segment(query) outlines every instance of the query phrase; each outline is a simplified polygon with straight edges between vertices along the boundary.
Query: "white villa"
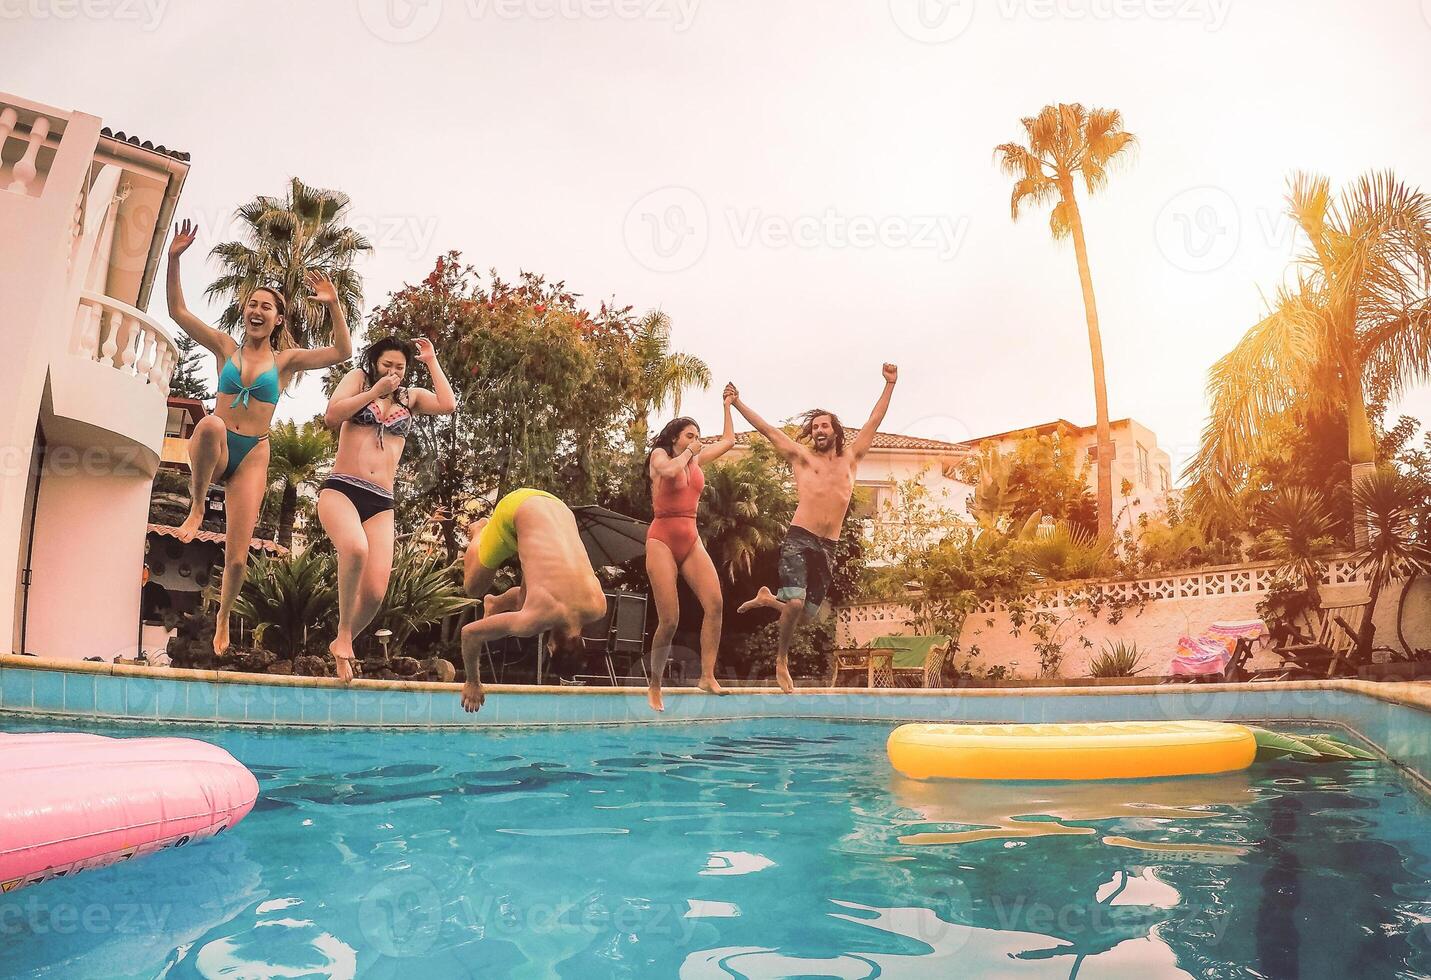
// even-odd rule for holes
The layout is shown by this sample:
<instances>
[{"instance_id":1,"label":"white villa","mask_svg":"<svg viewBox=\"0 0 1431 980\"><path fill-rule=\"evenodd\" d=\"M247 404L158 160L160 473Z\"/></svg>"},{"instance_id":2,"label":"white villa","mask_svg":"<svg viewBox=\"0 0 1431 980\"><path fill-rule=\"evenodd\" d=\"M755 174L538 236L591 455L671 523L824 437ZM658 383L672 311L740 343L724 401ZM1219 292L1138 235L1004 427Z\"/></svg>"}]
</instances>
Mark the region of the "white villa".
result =
<instances>
[{"instance_id":1,"label":"white villa","mask_svg":"<svg viewBox=\"0 0 1431 980\"><path fill-rule=\"evenodd\" d=\"M93 115L49 107L0 92L0 332L10 363L6 409L0 416L4 457L0 470L0 633L9 643L3 650L66 659L131 656L137 645L146 527L152 481L165 444L168 384L179 355L168 329L146 311L162 258L164 240L189 168L188 155L110 131Z\"/></svg>"},{"instance_id":2,"label":"white villa","mask_svg":"<svg viewBox=\"0 0 1431 980\"><path fill-rule=\"evenodd\" d=\"M1174 494L1170 455L1158 446L1156 434L1130 417L1111 421L1110 426L1114 450L1112 473L1114 516L1118 533L1135 523L1142 514L1158 514L1166 509L1170 494ZM993 443L1002 452L1011 451L1020 439L1028 435L1050 435L1055 433L1072 440L1076 450L1087 463L1087 480L1090 491L1096 492L1095 450L1096 446L1096 426L1079 426L1062 419L971 439L960 445L970 452L987 443Z\"/></svg>"}]
</instances>

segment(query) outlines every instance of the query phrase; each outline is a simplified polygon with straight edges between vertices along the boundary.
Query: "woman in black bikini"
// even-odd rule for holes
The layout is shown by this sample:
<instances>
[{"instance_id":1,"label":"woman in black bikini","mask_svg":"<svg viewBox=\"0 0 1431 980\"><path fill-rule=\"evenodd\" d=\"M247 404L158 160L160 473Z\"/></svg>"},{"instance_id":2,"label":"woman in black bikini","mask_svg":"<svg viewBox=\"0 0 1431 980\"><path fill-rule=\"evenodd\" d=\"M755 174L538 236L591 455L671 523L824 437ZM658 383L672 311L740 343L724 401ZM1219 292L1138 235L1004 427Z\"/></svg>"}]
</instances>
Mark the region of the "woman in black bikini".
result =
<instances>
[{"instance_id":1,"label":"woman in black bikini","mask_svg":"<svg viewBox=\"0 0 1431 980\"><path fill-rule=\"evenodd\" d=\"M393 489L398 464L415 415L449 415L456 409L455 393L438 363L431 342L421 338L414 344L391 336L371 344L361 357L361 365L344 376L329 402L324 421L331 428L340 428L337 452L332 474L321 486L317 513L338 554L339 620L336 638L330 646L340 681L352 680L353 640L371 623L386 593L392 565L394 540ZM413 359L422 361L431 375L434 391L402 386Z\"/></svg>"}]
</instances>

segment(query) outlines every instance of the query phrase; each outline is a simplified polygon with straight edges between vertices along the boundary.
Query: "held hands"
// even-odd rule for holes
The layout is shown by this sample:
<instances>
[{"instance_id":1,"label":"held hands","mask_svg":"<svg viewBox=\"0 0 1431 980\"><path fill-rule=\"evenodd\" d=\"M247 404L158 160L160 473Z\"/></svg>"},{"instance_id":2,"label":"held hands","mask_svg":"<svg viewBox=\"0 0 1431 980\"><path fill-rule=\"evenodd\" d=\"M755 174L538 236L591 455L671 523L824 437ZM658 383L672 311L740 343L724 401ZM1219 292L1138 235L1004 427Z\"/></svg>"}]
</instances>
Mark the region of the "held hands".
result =
<instances>
[{"instance_id":1,"label":"held hands","mask_svg":"<svg viewBox=\"0 0 1431 980\"><path fill-rule=\"evenodd\" d=\"M415 343L417 354L417 359L430 367L435 360L435 348L431 341L426 338L416 338Z\"/></svg>"},{"instance_id":2,"label":"held hands","mask_svg":"<svg viewBox=\"0 0 1431 980\"><path fill-rule=\"evenodd\" d=\"M335 287L329 278L324 274L313 269L305 273L304 279L305 285L314 301L326 305L336 304L338 299Z\"/></svg>"},{"instance_id":3,"label":"held hands","mask_svg":"<svg viewBox=\"0 0 1431 980\"><path fill-rule=\"evenodd\" d=\"M897 381L898 373L897 366L891 363L884 363L882 370L883 377L887 383L892 384Z\"/></svg>"},{"instance_id":4,"label":"held hands","mask_svg":"<svg viewBox=\"0 0 1431 980\"><path fill-rule=\"evenodd\" d=\"M174 235L169 245L168 254L171 260L178 257L196 240L197 232L197 225L189 219L184 219L181 224L176 224Z\"/></svg>"},{"instance_id":5,"label":"held hands","mask_svg":"<svg viewBox=\"0 0 1431 980\"><path fill-rule=\"evenodd\" d=\"M727 383L723 392L723 404L727 407L732 406L735 402L739 400L739 394L736 386L732 383Z\"/></svg>"}]
</instances>

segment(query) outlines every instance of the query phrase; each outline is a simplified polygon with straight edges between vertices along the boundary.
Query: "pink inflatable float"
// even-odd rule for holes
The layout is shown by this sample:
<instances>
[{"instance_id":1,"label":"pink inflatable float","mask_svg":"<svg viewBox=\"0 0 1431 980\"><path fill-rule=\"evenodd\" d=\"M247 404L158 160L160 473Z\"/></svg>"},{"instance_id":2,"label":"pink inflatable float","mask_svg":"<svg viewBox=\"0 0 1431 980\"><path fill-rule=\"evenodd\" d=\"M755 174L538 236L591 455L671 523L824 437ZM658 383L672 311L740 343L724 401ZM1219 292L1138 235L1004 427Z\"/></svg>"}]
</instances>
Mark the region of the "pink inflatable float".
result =
<instances>
[{"instance_id":1,"label":"pink inflatable float","mask_svg":"<svg viewBox=\"0 0 1431 980\"><path fill-rule=\"evenodd\" d=\"M127 860L225 831L249 813L258 797L255 776L225 750L201 741L182 738L116 738L80 733L0 734L0 891L6 892L54 878Z\"/></svg>"}]
</instances>

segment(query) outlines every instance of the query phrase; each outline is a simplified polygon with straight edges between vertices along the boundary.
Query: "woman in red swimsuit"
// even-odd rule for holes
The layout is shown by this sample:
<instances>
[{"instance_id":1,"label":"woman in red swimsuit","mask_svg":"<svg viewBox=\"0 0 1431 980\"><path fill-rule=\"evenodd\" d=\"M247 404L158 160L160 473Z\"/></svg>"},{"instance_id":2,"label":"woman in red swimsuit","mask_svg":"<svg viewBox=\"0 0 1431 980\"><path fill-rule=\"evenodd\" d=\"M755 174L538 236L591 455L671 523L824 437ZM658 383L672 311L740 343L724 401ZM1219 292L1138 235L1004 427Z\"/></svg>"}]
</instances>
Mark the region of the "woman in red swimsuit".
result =
<instances>
[{"instance_id":1,"label":"woman in red swimsuit","mask_svg":"<svg viewBox=\"0 0 1431 980\"><path fill-rule=\"evenodd\" d=\"M659 620L653 640L648 700L653 710L664 711L661 687L662 677L679 620L678 575L684 578L701 603L704 613L701 634L701 690L714 694L723 694L714 673L722 625L723 600L717 571L698 534L696 518L698 502L705 482L701 464L721 457L735 445L731 407L736 395L728 386L724 399L724 428L720 440L706 447L701 443L699 427L690 418L678 418L667 424L656 438L646 463L651 484L654 516L647 536L646 565Z\"/></svg>"}]
</instances>

